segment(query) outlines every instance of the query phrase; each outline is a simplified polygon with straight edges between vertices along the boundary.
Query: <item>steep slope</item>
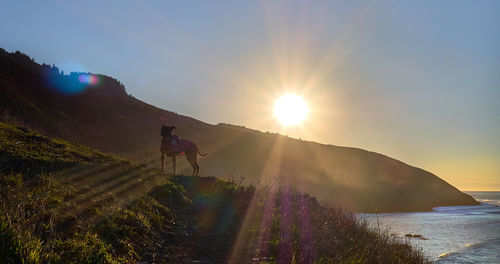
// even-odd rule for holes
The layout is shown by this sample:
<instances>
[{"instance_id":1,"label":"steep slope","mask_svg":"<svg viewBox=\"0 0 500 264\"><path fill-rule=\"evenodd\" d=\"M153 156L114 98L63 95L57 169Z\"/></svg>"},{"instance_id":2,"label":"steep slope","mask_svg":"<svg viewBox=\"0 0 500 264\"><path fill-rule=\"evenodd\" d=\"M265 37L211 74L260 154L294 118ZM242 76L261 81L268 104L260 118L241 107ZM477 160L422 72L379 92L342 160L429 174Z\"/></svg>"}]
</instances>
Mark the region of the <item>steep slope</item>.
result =
<instances>
[{"instance_id":1,"label":"steep slope","mask_svg":"<svg viewBox=\"0 0 500 264\"><path fill-rule=\"evenodd\" d=\"M312 197L289 188L282 189L245 187L211 177L166 177L156 168L148 169L81 145L45 137L33 131L0 122L0 247L0 263L232 263L418 263L430 263L422 254L400 239L370 229L351 214L332 208L323 207Z\"/></svg>"},{"instance_id":2,"label":"steep slope","mask_svg":"<svg viewBox=\"0 0 500 264\"><path fill-rule=\"evenodd\" d=\"M380 154L353 148L333 146L298 140L275 134L265 133L227 124L211 125L152 106L127 95L124 86L110 77L85 73L72 73L66 76L54 66L40 65L22 53L9 53L0 49L0 104L4 112L3 119L15 120L33 127L48 135L60 137L94 147L104 151L116 153L133 160L148 162L149 166L159 166L159 129L162 124L174 124L177 128L176 133L197 143L202 151L211 153L200 161L201 174L230 178L249 184L265 183L297 186L300 190L310 192L327 203L336 203L357 211L414 211L429 210L433 207L447 205L470 205L478 203L471 197L461 192L432 173L408 165ZM183 159L178 159L181 166L181 172L188 172L186 164Z\"/></svg>"}]
</instances>

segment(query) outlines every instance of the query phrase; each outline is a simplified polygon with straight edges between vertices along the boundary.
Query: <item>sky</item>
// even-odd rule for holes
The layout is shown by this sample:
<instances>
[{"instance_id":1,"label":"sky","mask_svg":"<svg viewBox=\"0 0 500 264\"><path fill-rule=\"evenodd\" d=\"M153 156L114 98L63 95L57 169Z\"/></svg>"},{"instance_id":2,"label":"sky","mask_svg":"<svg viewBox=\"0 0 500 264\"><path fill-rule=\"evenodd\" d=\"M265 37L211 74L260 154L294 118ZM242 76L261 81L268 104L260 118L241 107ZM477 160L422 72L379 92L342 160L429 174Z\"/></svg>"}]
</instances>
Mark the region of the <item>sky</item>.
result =
<instances>
[{"instance_id":1,"label":"sky","mask_svg":"<svg viewBox=\"0 0 500 264\"><path fill-rule=\"evenodd\" d=\"M12 52L18 50L32 57L39 63L54 64L66 72L81 71L105 74L114 77L124 84L128 93L150 104L213 124L230 123L328 144L356 147L381 153L432 172L462 190L500 190L500 15L500 1L493 0L463 1L458 0L426 1L176 1L66 1L58 0L36 1L2 0L0 11L0 47ZM302 96L309 106L308 118L299 126L283 127L273 116L273 103L284 93L294 93Z\"/></svg>"}]
</instances>

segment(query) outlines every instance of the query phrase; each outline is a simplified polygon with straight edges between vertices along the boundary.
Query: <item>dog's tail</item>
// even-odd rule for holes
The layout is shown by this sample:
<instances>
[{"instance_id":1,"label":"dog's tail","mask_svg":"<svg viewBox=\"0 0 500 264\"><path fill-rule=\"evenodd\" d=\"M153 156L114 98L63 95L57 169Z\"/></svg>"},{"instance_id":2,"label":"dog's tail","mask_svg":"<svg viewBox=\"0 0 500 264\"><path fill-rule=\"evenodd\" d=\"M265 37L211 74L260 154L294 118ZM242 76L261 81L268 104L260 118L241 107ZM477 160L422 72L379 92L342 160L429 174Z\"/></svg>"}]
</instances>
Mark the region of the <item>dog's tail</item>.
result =
<instances>
[{"instance_id":1,"label":"dog's tail","mask_svg":"<svg viewBox=\"0 0 500 264\"><path fill-rule=\"evenodd\" d=\"M205 157L208 153L203 153L205 154L200 153L199 149L197 149L197 154L201 156L201 157Z\"/></svg>"}]
</instances>

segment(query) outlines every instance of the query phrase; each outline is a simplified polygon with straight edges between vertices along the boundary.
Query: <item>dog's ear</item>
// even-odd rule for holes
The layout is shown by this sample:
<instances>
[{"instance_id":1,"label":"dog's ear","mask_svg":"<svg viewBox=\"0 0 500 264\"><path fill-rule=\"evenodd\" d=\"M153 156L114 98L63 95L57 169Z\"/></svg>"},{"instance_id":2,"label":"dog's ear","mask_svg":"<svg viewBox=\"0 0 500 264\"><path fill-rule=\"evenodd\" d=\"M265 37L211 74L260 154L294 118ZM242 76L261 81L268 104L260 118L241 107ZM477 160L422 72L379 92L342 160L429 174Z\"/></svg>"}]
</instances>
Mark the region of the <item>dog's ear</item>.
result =
<instances>
[{"instance_id":1,"label":"dog's ear","mask_svg":"<svg viewBox=\"0 0 500 264\"><path fill-rule=\"evenodd\" d=\"M177 128L175 126L171 126L172 131L173 130Z\"/></svg>"}]
</instances>

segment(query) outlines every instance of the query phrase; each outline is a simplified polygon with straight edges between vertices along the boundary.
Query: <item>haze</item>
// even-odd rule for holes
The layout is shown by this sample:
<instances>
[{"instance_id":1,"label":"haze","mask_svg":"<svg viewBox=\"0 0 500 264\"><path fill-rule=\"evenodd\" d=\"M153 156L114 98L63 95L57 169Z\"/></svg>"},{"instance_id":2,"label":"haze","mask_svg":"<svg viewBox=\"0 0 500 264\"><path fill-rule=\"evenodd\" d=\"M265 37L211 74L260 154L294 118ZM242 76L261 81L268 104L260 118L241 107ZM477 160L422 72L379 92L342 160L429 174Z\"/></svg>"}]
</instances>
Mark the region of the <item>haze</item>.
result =
<instances>
[{"instance_id":1,"label":"haze","mask_svg":"<svg viewBox=\"0 0 500 264\"><path fill-rule=\"evenodd\" d=\"M41 63L54 64L66 72L85 71L110 75L124 83L128 92L148 103L211 123L231 123L329 144L357 147L381 153L433 172L461 190L500 190L500 63L500 2L496 1L349 1L343 2L279 1L211 1L167 3L163 1L77 1L32 1L26 10L26 1L5 1L0 10L0 46L10 51L20 50ZM308 117L300 126L283 128L273 116L273 102L281 95L288 92L302 95L310 107Z\"/></svg>"}]
</instances>

